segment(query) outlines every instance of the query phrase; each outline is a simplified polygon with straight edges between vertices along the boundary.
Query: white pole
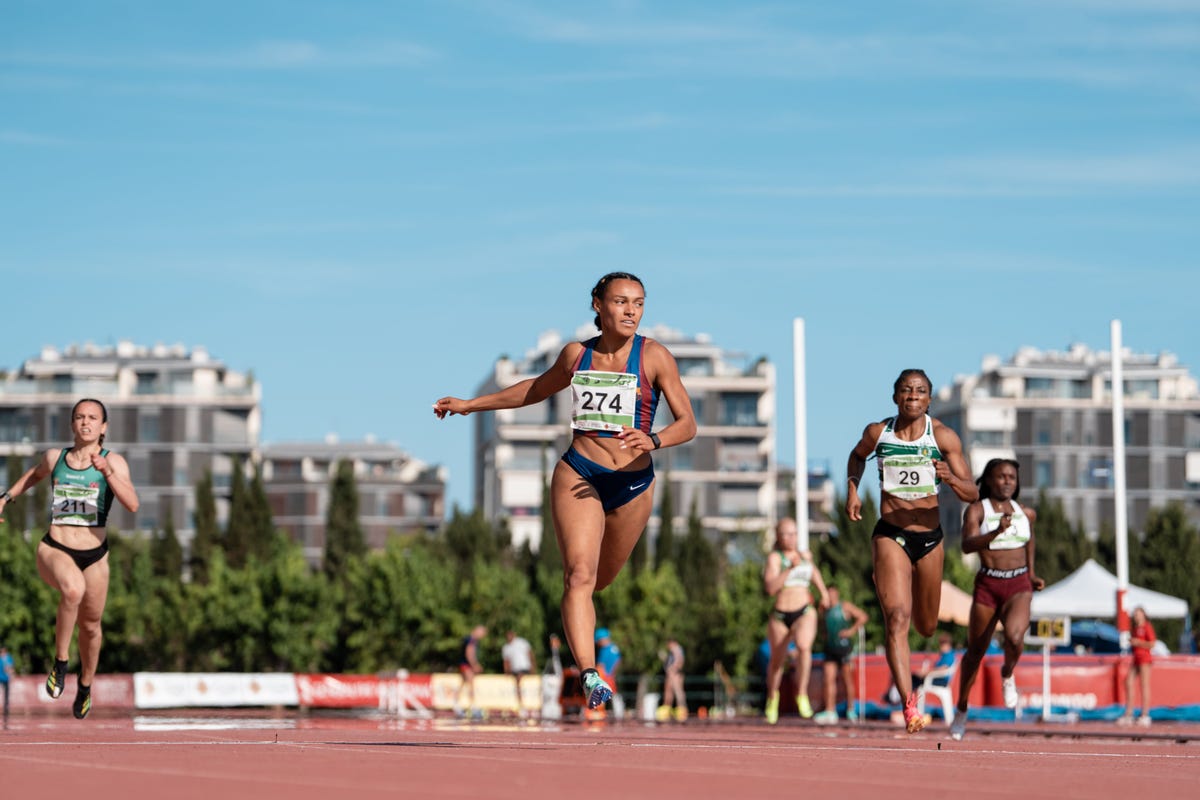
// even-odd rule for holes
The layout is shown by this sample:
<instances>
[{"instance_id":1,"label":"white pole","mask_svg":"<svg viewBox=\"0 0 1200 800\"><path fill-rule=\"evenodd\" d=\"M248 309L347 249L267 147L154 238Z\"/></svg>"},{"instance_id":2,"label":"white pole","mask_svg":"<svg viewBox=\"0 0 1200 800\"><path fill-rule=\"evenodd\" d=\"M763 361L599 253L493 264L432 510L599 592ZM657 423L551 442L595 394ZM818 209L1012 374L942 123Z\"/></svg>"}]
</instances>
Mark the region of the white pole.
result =
<instances>
[{"instance_id":1,"label":"white pole","mask_svg":"<svg viewBox=\"0 0 1200 800\"><path fill-rule=\"evenodd\" d=\"M795 513L798 535L797 547L802 551L809 549L809 524L807 458L805 335L804 322L803 318L795 318L793 327L794 339L794 412L795 434L795 490L796 496Z\"/></svg>"},{"instance_id":2,"label":"white pole","mask_svg":"<svg viewBox=\"0 0 1200 800\"><path fill-rule=\"evenodd\" d=\"M1111 320L1111 361L1114 515L1117 573L1116 608L1121 650L1127 653L1130 639L1128 614L1124 604L1128 581L1128 565L1125 430L1122 333L1120 320Z\"/></svg>"}]
</instances>

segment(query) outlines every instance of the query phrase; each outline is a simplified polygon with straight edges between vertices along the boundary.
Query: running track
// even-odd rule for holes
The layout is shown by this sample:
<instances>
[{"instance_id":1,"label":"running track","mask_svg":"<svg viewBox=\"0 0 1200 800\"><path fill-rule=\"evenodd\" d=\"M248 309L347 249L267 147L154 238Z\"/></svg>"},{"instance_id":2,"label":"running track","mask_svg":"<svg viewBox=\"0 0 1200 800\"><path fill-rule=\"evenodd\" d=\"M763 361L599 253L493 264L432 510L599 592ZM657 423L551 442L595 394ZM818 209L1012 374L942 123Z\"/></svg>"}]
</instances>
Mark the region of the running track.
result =
<instances>
[{"instance_id":1,"label":"running track","mask_svg":"<svg viewBox=\"0 0 1200 800\"><path fill-rule=\"evenodd\" d=\"M262 798L365 800L388 797L541 800L548 798L602 798L612 800L769 797L892 800L900 798L1118 798L1158 800L1200 797L1200 727L1184 724L1160 725L1148 732L1121 730L1109 724L973 727L962 742L951 741L940 724L912 737L883 724L826 728L795 722L770 728L757 721L650 724L631 722L594 727L572 722L545 726L279 714L228 714L213 712L108 717L98 712L83 722L55 715L13 716L0 732L0 791L4 798L81 797L90 800L133 800L144 797L215 800Z\"/></svg>"}]
</instances>

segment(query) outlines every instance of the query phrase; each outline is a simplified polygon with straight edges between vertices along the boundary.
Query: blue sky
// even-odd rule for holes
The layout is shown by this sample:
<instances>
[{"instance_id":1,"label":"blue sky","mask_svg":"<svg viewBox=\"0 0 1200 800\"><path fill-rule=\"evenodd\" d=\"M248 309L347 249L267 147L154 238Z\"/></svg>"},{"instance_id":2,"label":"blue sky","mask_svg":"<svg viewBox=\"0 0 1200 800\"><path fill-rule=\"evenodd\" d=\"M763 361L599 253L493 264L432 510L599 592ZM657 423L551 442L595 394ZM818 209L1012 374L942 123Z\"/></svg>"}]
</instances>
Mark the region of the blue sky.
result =
<instances>
[{"instance_id":1,"label":"blue sky","mask_svg":"<svg viewBox=\"0 0 1200 800\"><path fill-rule=\"evenodd\" d=\"M1123 319L1126 345L1140 351L1169 350L1200 374L1200 268L1200 0L1042 0L910 2L436 2L28 2L3 0L0 30L0 268L4 316L0 366L15 367L46 345L117 341L195 345L262 380L265 441L376 436L450 469L450 499L470 506L470 421L435 421L429 405L442 394L470 395L500 353L520 355L548 328L569 334L590 318L587 293L604 271L632 270L647 286L646 324L661 323L776 363L780 385L779 460L793 462L791 320L805 317L809 343L810 458L829 461L838 476L863 425L889 412L891 382L902 367L922 366L939 385L1024 345L1061 350L1076 342L1107 350L1110 319Z\"/></svg>"}]
</instances>

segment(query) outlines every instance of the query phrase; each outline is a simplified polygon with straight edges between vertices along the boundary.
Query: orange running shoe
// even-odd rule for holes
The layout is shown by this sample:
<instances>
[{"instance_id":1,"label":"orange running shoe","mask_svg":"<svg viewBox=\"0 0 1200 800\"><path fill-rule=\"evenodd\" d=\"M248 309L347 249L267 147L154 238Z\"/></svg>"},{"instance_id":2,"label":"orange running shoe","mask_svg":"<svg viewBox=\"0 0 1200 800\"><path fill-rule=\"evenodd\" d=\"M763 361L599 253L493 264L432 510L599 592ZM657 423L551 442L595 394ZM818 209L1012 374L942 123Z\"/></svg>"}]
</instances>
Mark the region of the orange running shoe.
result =
<instances>
[{"instance_id":1,"label":"orange running shoe","mask_svg":"<svg viewBox=\"0 0 1200 800\"><path fill-rule=\"evenodd\" d=\"M926 722L924 716L917 708L917 696L916 692L912 692L909 696L903 711L907 732L910 734L920 731L925 727Z\"/></svg>"}]
</instances>

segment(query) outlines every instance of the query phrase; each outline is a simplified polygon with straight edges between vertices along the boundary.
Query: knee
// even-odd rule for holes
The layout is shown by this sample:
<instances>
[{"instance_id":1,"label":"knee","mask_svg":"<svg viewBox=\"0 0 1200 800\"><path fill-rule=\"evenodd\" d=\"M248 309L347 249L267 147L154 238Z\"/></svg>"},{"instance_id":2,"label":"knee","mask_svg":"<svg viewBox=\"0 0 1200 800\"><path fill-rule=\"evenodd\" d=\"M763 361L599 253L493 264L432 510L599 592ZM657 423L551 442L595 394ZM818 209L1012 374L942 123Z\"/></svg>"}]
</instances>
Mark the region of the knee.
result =
<instances>
[{"instance_id":1,"label":"knee","mask_svg":"<svg viewBox=\"0 0 1200 800\"><path fill-rule=\"evenodd\" d=\"M936 618L929 620L915 620L914 626L918 632L923 636L928 637L932 636L936 630L937 622Z\"/></svg>"},{"instance_id":2,"label":"knee","mask_svg":"<svg viewBox=\"0 0 1200 800\"><path fill-rule=\"evenodd\" d=\"M1004 644L1005 648L1011 652L1024 650L1024 638L1025 630L1015 631L1017 630L1010 631L1005 629Z\"/></svg>"},{"instance_id":3,"label":"knee","mask_svg":"<svg viewBox=\"0 0 1200 800\"><path fill-rule=\"evenodd\" d=\"M81 617L78 622L80 636L94 638L100 637L102 633L102 624L100 618Z\"/></svg>"},{"instance_id":4,"label":"knee","mask_svg":"<svg viewBox=\"0 0 1200 800\"><path fill-rule=\"evenodd\" d=\"M895 635L906 635L912 621L912 616L910 610L903 608L893 608L885 611L885 616L887 628L889 633Z\"/></svg>"},{"instance_id":5,"label":"knee","mask_svg":"<svg viewBox=\"0 0 1200 800\"><path fill-rule=\"evenodd\" d=\"M83 599L85 591L85 586L82 581L78 582L66 582L61 586L60 593L62 605L69 608L76 609L79 607Z\"/></svg>"},{"instance_id":6,"label":"knee","mask_svg":"<svg viewBox=\"0 0 1200 800\"><path fill-rule=\"evenodd\" d=\"M597 589L597 574L595 568L580 564L570 564L564 572L564 593L586 592L590 594Z\"/></svg>"}]
</instances>

